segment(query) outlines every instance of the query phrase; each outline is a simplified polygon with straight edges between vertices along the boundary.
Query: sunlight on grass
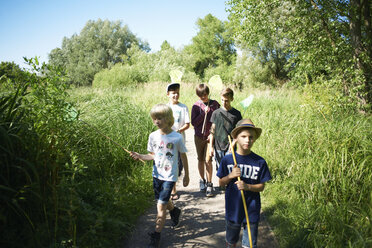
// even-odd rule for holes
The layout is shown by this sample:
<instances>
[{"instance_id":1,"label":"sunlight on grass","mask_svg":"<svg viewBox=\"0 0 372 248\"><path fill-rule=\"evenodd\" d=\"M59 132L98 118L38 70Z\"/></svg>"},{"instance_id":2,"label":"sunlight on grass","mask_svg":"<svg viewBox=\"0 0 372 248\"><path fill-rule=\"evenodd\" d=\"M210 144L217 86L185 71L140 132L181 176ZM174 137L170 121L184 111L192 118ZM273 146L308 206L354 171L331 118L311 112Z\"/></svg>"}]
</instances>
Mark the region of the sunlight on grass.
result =
<instances>
[{"instance_id":1,"label":"sunlight on grass","mask_svg":"<svg viewBox=\"0 0 372 248\"><path fill-rule=\"evenodd\" d=\"M342 246L361 247L370 244L372 230L370 222L372 205L371 200L372 162L371 147L371 117L356 114L352 115L341 113L326 116L304 103L300 91L283 88L274 90L246 89L242 91L235 89L235 96L232 105L243 113L245 118L251 118L255 124L264 130L253 150L266 159L274 179L268 183L263 195L263 209L283 247L295 247L301 244L305 247L338 247ZM72 92L72 97L78 104L82 112L82 117L93 122L118 139L121 143L134 149L144 150L147 136L153 128L148 112L152 106L158 103L167 103L166 88L167 83L140 84L136 87L109 89L78 88ZM190 112L193 104L198 98L195 93L196 84L181 83L180 101L188 106ZM137 111L139 119L146 119L146 128L137 128L134 123L128 128L124 128L126 122L138 123L138 120L127 117ZM252 103L245 111L239 103L251 94L255 95ZM133 174L127 178L135 185L144 179ZM211 90L211 98L219 100L219 92ZM140 141L132 136L133 130L144 137Z\"/></svg>"}]
</instances>

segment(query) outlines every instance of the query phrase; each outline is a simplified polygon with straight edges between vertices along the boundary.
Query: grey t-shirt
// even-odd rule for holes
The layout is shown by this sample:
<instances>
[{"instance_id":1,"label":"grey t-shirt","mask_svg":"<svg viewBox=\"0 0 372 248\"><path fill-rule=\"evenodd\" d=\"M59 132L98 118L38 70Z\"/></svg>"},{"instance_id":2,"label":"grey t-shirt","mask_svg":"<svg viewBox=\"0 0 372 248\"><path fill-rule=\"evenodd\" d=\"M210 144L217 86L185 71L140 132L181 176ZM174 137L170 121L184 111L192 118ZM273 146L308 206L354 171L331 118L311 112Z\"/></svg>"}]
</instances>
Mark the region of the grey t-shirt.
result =
<instances>
[{"instance_id":1,"label":"grey t-shirt","mask_svg":"<svg viewBox=\"0 0 372 248\"><path fill-rule=\"evenodd\" d=\"M227 150L229 146L229 143L228 136L235 127L238 121L242 119L241 112L233 108L228 111L227 111L223 108L219 108L213 112L210 121L215 124L214 142L215 148L215 149L220 150Z\"/></svg>"}]
</instances>

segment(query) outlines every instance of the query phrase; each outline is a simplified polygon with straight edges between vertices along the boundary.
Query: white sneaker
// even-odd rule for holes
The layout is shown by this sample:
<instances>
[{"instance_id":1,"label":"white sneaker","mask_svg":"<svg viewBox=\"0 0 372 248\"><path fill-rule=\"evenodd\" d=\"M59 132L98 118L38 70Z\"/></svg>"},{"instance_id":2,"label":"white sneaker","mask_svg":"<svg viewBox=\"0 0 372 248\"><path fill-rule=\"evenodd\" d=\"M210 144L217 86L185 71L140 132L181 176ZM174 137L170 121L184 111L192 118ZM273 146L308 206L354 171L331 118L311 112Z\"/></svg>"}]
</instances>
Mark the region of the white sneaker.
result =
<instances>
[{"instance_id":1,"label":"white sneaker","mask_svg":"<svg viewBox=\"0 0 372 248\"><path fill-rule=\"evenodd\" d=\"M207 183L206 196L208 197L212 197L213 195L213 183Z\"/></svg>"},{"instance_id":2,"label":"white sneaker","mask_svg":"<svg viewBox=\"0 0 372 248\"><path fill-rule=\"evenodd\" d=\"M200 191L203 192L207 191L206 190L206 184L205 180L200 179L199 183L200 187Z\"/></svg>"}]
</instances>

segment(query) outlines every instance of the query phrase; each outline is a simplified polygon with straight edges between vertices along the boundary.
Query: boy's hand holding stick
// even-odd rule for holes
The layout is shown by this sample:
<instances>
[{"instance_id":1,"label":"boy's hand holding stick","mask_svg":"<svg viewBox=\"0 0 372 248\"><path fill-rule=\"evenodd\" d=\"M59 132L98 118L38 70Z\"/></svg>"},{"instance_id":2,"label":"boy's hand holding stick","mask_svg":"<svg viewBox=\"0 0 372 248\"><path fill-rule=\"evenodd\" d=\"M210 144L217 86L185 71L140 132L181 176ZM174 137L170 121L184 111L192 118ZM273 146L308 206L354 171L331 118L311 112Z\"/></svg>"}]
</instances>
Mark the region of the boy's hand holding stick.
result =
<instances>
[{"instance_id":1,"label":"boy's hand holding stick","mask_svg":"<svg viewBox=\"0 0 372 248\"><path fill-rule=\"evenodd\" d=\"M231 149L234 162L234 167L231 173L230 173L232 177L237 177L238 181L240 185L239 189L242 186L241 183L245 184L242 182L240 178L241 172L239 168L238 169L237 164L235 156L234 148L231 141L230 135L228 135L228 137ZM248 230L249 239L250 243L250 247L253 247L252 243L251 232L250 228L248 212L244 194L243 189L240 189L243 203L244 210L245 212ZM244 189L246 187L243 185Z\"/></svg>"},{"instance_id":2,"label":"boy's hand holding stick","mask_svg":"<svg viewBox=\"0 0 372 248\"><path fill-rule=\"evenodd\" d=\"M126 150L134 160L139 160L144 163L146 162L141 158L142 156L142 155L136 152L133 152Z\"/></svg>"}]
</instances>

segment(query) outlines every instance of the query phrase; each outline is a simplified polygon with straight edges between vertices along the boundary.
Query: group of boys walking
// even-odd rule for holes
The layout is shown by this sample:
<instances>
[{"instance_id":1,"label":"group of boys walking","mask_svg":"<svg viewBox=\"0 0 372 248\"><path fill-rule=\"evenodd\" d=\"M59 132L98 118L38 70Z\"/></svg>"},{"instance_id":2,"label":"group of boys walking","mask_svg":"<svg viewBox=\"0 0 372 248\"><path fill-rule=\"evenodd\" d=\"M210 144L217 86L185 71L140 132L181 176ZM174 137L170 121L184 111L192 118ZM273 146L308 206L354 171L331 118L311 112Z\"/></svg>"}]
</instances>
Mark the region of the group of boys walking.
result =
<instances>
[{"instance_id":1,"label":"group of boys walking","mask_svg":"<svg viewBox=\"0 0 372 248\"><path fill-rule=\"evenodd\" d=\"M234 98L234 92L229 88L223 89L221 93L221 105L216 101L209 98L209 87L204 84L199 84L196 88L196 94L199 98L192 107L190 120L188 109L186 105L179 102L180 90L180 83L171 83L166 88L169 104L157 104L151 109L150 114L154 124L158 129L149 135L147 149L149 154L141 154L131 151L131 157L135 159L153 160L153 187L157 204L157 214L154 232L149 233L150 237L150 243L148 247L159 247L161 232L164 226L166 217L166 210L169 210L173 228L177 227L180 222L181 210L173 204L173 200L177 200L179 196L176 189L176 182L184 169L183 186L187 187L189 183L189 171L185 143L185 131L190 127L190 121L194 128L194 138L198 162L198 169L200 177L199 188L208 198L214 195L213 191L212 176L213 171L211 157L215 158L220 189L225 190L226 247L236 247L239 237L241 228L243 226L242 247L250 247L250 243L257 248L257 235L261 204L259 192L263 191L266 182L272 178L266 162L263 158L251 151L254 142L260 137L262 129L255 126L250 119L242 119L241 113L230 105ZM242 200L243 194L248 210L248 217L250 229L248 228ZM232 147L230 147L229 136L233 137ZM237 159L234 161L231 151ZM247 229L250 230L249 238Z\"/></svg>"}]
</instances>

